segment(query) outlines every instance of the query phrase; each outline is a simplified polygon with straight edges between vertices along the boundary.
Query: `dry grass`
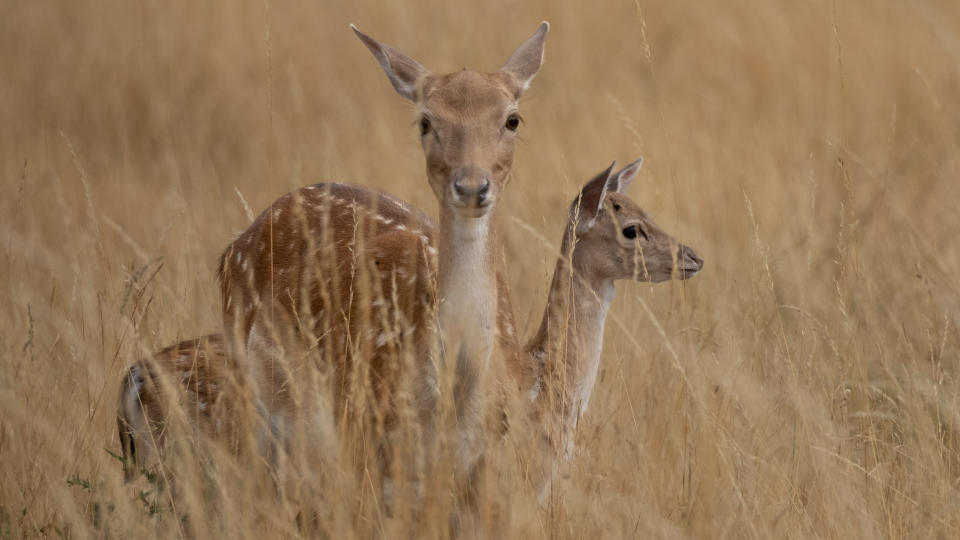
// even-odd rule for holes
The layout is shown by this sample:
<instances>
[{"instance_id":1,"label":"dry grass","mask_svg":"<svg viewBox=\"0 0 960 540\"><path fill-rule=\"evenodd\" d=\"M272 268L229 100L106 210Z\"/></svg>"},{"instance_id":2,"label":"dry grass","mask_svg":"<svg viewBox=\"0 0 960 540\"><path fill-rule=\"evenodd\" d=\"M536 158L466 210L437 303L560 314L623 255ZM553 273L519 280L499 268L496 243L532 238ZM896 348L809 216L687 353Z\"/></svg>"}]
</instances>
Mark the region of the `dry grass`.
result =
<instances>
[{"instance_id":1,"label":"dry grass","mask_svg":"<svg viewBox=\"0 0 960 540\"><path fill-rule=\"evenodd\" d=\"M0 507L0 538L27 536L117 537L178 536L183 529L147 481L123 486L114 417L121 371L135 358L178 340L219 329L214 271L219 250L249 223L239 192L255 213L288 189L317 181L347 181L381 187L435 214L410 111L347 28L349 21L438 70L495 68L545 18L552 23L545 66L522 104L526 122L501 225L517 316L529 336L539 317L567 203L581 182L613 160L648 159L630 192L663 226L706 258L705 271L693 281L655 287L622 283L608 324L601 378L579 435L574 471L543 511L528 501L521 481L503 477L487 497L509 496L513 509L502 532L510 537L957 537L960 533L960 298L959 183L960 5L952 0L759 2L534 2L327 3L323 2L0 2ZM202 500L184 510L194 530L234 537L296 532L289 506L226 465L215 481L195 481ZM338 533L380 531L375 509L352 509L351 493L320 485L318 500L336 500ZM401 516L384 522L394 532L407 530ZM512 471L507 452L495 464Z\"/></svg>"}]
</instances>

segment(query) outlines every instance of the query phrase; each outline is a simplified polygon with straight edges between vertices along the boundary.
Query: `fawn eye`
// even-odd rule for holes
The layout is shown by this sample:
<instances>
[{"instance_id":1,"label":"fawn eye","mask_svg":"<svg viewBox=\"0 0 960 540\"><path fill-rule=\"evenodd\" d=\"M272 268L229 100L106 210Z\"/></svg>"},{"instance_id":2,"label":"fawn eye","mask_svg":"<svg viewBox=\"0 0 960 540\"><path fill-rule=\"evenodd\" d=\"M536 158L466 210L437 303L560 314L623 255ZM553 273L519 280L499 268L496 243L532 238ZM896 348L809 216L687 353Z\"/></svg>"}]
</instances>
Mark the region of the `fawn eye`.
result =
<instances>
[{"instance_id":1,"label":"fawn eye","mask_svg":"<svg viewBox=\"0 0 960 540\"><path fill-rule=\"evenodd\" d=\"M643 230L643 229L636 225L632 225L623 229L622 232L625 238L633 240L637 238L638 236L642 237L645 241L648 240L647 234Z\"/></svg>"},{"instance_id":2,"label":"fawn eye","mask_svg":"<svg viewBox=\"0 0 960 540\"><path fill-rule=\"evenodd\" d=\"M505 123L505 127L509 130L514 132L518 129L521 119L519 115L515 113L509 115Z\"/></svg>"},{"instance_id":3,"label":"fawn eye","mask_svg":"<svg viewBox=\"0 0 960 540\"><path fill-rule=\"evenodd\" d=\"M425 136L430 130L431 124L428 118L424 116L420 118L419 124L421 136Z\"/></svg>"}]
</instances>

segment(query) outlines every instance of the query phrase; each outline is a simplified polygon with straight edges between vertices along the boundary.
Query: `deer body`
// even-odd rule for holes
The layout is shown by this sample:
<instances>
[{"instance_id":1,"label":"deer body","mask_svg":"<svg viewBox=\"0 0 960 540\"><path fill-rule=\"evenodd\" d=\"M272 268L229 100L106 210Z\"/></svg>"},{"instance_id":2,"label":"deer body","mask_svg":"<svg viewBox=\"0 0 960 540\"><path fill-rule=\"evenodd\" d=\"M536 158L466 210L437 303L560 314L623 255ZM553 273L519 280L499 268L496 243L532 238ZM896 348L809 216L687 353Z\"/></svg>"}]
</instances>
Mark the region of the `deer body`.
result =
<instances>
[{"instance_id":1,"label":"deer body","mask_svg":"<svg viewBox=\"0 0 960 540\"><path fill-rule=\"evenodd\" d=\"M232 385L231 368L225 344L220 334L213 334L184 341L160 351L133 364L124 375L121 386L117 420L124 461L125 480L130 480L138 471L155 464L159 458L165 442L173 408L179 407L192 431L214 440L223 441L237 449L236 401L238 393Z\"/></svg>"},{"instance_id":2,"label":"deer body","mask_svg":"<svg viewBox=\"0 0 960 540\"><path fill-rule=\"evenodd\" d=\"M318 346L323 357L341 360L322 375L334 378L331 387L337 394L331 402L342 403L351 388L347 381L365 367L351 363L366 354L372 376L364 374L363 381L390 381L387 371L397 368L385 360L396 347L424 342L431 333L428 325L416 323L425 320L434 301L435 251L432 244L435 227L429 219L389 195L354 186L338 184L317 184L289 193L273 203L227 248L221 259L220 277L226 330L251 356L249 364L262 406L290 423L308 398L284 370L270 368L281 365L298 372L308 351ZM358 390L373 392L379 398L386 398L380 386ZM273 362L279 354L289 356L286 362ZM389 322L383 319L389 306Z\"/></svg>"},{"instance_id":3,"label":"deer body","mask_svg":"<svg viewBox=\"0 0 960 540\"><path fill-rule=\"evenodd\" d=\"M460 442L455 451L464 468L470 468L488 409L486 398L498 326L504 336L512 333L513 323L503 279L497 275L494 211L510 174L518 125L517 100L542 63L544 39L548 28L545 22L497 73L485 74L467 70L441 76L430 72L413 59L353 29L381 65L396 91L416 105L429 183L439 202L439 228L419 226L429 222L421 216L406 215L404 206L379 199L362 205L364 217L356 217L357 201L367 196L357 191L314 201L308 188L277 202L227 248L222 259L221 272L225 329L232 352L249 366L257 402L279 443L305 407L331 411L316 417L323 424L333 425L333 415L357 389L351 382L369 380L361 363L369 363L373 372L397 370L400 360L415 363L416 369L400 371L412 377L411 386L398 392L412 397L424 427L426 446L430 446L436 426L432 417L447 372L453 372L452 391ZM315 397L316 392L298 391L292 375L315 348L322 353L321 380L333 373L333 398ZM394 406L390 393L374 387L374 393L387 410ZM428 271L434 254L438 259L435 274ZM390 376L374 380L396 381ZM328 426L316 431L329 434Z\"/></svg>"},{"instance_id":4,"label":"deer body","mask_svg":"<svg viewBox=\"0 0 960 540\"><path fill-rule=\"evenodd\" d=\"M703 261L691 249L677 242L654 223L640 207L624 194L642 165L641 158L614 174L613 165L587 183L572 203L540 328L524 349L526 376L521 378L521 390L527 388L534 425L543 426L540 440L542 459L537 489L541 502L552 485L552 463L558 459L565 461L574 448L574 435L579 419L586 412L599 370L605 321L615 294L615 281L626 279L655 282L693 277L702 267Z\"/></svg>"}]
</instances>

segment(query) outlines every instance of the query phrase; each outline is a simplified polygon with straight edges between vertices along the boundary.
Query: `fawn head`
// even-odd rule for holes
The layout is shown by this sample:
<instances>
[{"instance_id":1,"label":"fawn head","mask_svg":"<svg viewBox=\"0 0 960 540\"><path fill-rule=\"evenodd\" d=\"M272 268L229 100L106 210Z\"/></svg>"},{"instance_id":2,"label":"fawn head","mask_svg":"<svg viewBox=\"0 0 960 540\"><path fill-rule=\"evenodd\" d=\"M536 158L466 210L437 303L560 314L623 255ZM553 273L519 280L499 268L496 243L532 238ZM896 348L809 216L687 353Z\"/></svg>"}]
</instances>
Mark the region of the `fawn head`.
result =
<instances>
[{"instance_id":1,"label":"fawn head","mask_svg":"<svg viewBox=\"0 0 960 540\"><path fill-rule=\"evenodd\" d=\"M545 37L549 29L548 23L543 22L533 36L520 46L497 72L482 73L466 69L448 74L433 74L414 59L366 35L351 25L354 32L377 59L398 94L414 103L418 113L417 122L426 159L429 183L441 205L455 211L463 217L479 217L485 215L496 203L507 182L512 165L517 134L521 121L518 109L518 99L531 82L543 62Z\"/></svg>"},{"instance_id":2,"label":"fawn head","mask_svg":"<svg viewBox=\"0 0 960 540\"><path fill-rule=\"evenodd\" d=\"M691 277L701 270L704 262L692 249L679 243L655 223L625 192L640 169L642 158L613 173L614 164L585 184L579 196L573 202L570 209L571 226L567 233L575 235L576 246L574 264L601 279L635 279L639 281L660 282L674 278L683 280Z\"/></svg>"}]
</instances>

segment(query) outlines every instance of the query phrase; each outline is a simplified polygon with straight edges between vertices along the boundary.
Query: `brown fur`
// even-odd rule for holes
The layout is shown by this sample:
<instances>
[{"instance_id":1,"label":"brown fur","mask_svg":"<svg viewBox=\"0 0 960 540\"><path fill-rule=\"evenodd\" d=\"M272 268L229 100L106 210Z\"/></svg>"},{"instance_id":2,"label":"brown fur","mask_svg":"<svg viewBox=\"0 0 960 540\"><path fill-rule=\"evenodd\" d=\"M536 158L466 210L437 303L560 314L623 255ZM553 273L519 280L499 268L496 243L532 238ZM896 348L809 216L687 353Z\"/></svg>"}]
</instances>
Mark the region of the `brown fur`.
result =
<instances>
[{"instance_id":1,"label":"brown fur","mask_svg":"<svg viewBox=\"0 0 960 540\"><path fill-rule=\"evenodd\" d=\"M169 432L168 425L175 406L179 405L193 431L199 435L228 444L236 452L238 441L236 399L242 396L234 382L233 369L221 334L212 334L197 338L183 341L158 352L133 364L124 375L119 398L117 422L124 461L125 479L129 481L143 468L152 466L160 458Z\"/></svg>"}]
</instances>

